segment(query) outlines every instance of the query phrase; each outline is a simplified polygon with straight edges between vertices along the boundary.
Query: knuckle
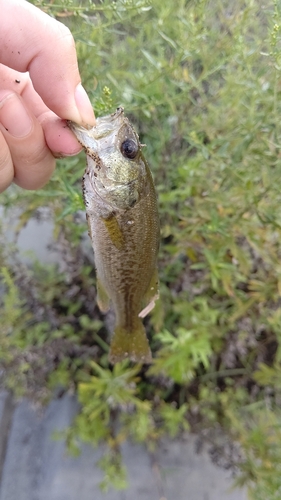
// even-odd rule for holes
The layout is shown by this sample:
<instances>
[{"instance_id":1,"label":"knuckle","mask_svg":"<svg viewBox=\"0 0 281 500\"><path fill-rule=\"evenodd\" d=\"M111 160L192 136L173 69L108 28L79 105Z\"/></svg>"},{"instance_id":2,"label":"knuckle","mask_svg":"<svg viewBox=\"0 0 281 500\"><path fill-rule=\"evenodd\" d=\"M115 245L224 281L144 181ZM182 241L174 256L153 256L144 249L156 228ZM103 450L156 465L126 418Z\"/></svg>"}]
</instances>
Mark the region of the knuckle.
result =
<instances>
[{"instance_id":1,"label":"knuckle","mask_svg":"<svg viewBox=\"0 0 281 500\"><path fill-rule=\"evenodd\" d=\"M40 127L36 127L32 134L21 139L19 138L15 140L8 137L6 146L11 157L11 162L14 174L14 179L17 184L26 189L38 189L46 183L52 174L55 167L55 159L52 154L45 141L43 131Z\"/></svg>"},{"instance_id":2,"label":"knuckle","mask_svg":"<svg viewBox=\"0 0 281 500\"><path fill-rule=\"evenodd\" d=\"M0 131L0 169L1 175L4 169L5 171L6 166L11 163L11 160L10 151L5 139L2 133Z\"/></svg>"},{"instance_id":3,"label":"knuckle","mask_svg":"<svg viewBox=\"0 0 281 500\"><path fill-rule=\"evenodd\" d=\"M4 148L4 150L1 150L0 159L0 170L1 176L3 176L5 171L6 171L10 164L12 163L11 160L10 154L8 148Z\"/></svg>"},{"instance_id":4,"label":"knuckle","mask_svg":"<svg viewBox=\"0 0 281 500\"><path fill-rule=\"evenodd\" d=\"M60 22L56 22L58 23L57 26L60 39L62 39L67 46L74 47L75 44L73 36L70 30L67 26Z\"/></svg>"},{"instance_id":5,"label":"knuckle","mask_svg":"<svg viewBox=\"0 0 281 500\"><path fill-rule=\"evenodd\" d=\"M30 147L23 150L21 155L17 157L16 163L20 162L24 165L29 166L33 165L34 166L42 164L51 161L52 157L53 157L50 151L46 145L42 143L40 144L33 144L31 149Z\"/></svg>"},{"instance_id":6,"label":"knuckle","mask_svg":"<svg viewBox=\"0 0 281 500\"><path fill-rule=\"evenodd\" d=\"M15 70L4 65L0 63L0 90L9 89L13 93L21 94L27 86L31 84L30 76L28 72L23 73Z\"/></svg>"},{"instance_id":7,"label":"knuckle","mask_svg":"<svg viewBox=\"0 0 281 500\"><path fill-rule=\"evenodd\" d=\"M13 164L9 149L2 135L0 135L0 193L3 191L12 183L14 175L14 171Z\"/></svg>"},{"instance_id":8,"label":"knuckle","mask_svg":"<svg viewBox=\"0 0 281 500\"><path fill-rule=\"evenodd\" d=\"M31 190L40 188L44 186L47 182L51 176L54 170L55 166L55 159L47 148L45 150L43 149L33 151L29 157L25 156L24 158L14 160L16 173L15 178L17 184L23 188Z\"/></svg>"}]
</instances>

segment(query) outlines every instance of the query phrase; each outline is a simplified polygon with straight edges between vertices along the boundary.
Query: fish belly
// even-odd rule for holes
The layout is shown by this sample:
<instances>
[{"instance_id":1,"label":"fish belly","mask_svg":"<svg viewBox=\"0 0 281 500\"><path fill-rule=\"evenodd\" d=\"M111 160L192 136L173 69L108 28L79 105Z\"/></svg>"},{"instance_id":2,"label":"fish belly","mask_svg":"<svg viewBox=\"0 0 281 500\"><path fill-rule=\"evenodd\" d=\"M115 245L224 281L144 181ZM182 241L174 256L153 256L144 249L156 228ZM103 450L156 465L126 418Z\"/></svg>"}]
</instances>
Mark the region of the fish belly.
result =
<instances>
[{"instance_id":1,"label":"fish belly","mask_svg":"<svg viewBox=\"0 0 281 500\"><path fill-rule=\"evenodd\" d=\"M110 361L114 363L126 358L133 360L147 363L151 362L151 353L143 324L139 316L144 308L157 296L156 283L153 283L151 294L149 289L152 279L155 275L159 236L159 227L156 206L156 202L147 195L134 207L120 214L115 214L111 220L97 216L98 210L93 210L91 215L88 214L88 222L94 250L98 285L98 301L100 309L105 312L108 308L111 300L115 312L116 324L111 345Z\"/></svg>"}]
</instances>

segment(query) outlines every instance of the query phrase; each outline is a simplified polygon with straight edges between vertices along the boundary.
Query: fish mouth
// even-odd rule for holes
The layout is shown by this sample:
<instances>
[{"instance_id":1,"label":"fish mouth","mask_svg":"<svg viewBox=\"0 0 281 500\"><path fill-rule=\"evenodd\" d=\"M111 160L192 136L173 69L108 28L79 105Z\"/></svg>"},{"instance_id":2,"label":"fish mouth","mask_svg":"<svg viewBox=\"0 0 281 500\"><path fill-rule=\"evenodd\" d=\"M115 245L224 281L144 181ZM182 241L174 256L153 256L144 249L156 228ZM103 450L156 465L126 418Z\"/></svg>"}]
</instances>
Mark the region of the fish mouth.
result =
<instances>
[{"instance_id":1,"label":"fish mouth","mask_svg":"<svg viewBox=\"0 0 281 500\"><path fill-rule=\"evenodd\" d=\"M124 108L121 106L117 107L117 108L115 112L105 116L97 118L97 124L99 124L103 122L113 122L118 119L122 116L124 115Z\"/></svg>"},{"instance_id":2,"label":"fish mouth","mask_svg":"<svg viewBox=\"0 0 281 500\"><path fill-rule=\"evenodd\" d=\"M93 145L93 141L98 140L109 135L113 131L120 127L124 120L124 108L119 106L114 113L96 119L96 125L93 127L84 127L73 122L68 119L67 124L72 131L75 135L80 144L85 147L90 147Z\"/></svg>"},{"instance_id":3,"label":"fish mouth","mask_svg":"<svg viewBox=\"0 0 281 500\"><path fill-rule=\"evenodd\" d=\"M97 118L95 127L93 127L92 132L95 139L97 140L107 136L113 131L119 129L122 124L124 120L124 108L119 106L113 114L107 115L103 117Z\"/></svg>"}]
</instances>

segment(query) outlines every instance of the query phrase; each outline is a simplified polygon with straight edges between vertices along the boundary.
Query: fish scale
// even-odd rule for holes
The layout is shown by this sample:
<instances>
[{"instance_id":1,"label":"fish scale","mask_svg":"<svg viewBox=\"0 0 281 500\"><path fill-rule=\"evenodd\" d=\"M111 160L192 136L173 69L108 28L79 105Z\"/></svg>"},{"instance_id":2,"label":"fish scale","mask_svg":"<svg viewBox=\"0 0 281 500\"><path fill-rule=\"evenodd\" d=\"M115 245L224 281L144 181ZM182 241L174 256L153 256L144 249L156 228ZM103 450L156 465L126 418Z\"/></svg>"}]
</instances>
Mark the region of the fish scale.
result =
<instances>
[{"instance_id":1,"label":"fish scale","mask_svg":"<svg viewBox=\"0 0 281 500\"><path fill-rule=\"evenodd\" d=\"M90 236L94 250L98 293L98 305L103 312L107 311L111 302L115 313L115 327L110 349L109 358L112 363L128 358L136 362L151 363L151 353L143 324L141 318L151 311L158 296L157 259L159 243L159 222L156 195L151 173L144 157L139 139L133 127L125 116L122 108L118 108L114 114L97 119L96 126L91 129L86 129L70 122L69 126L87 153L87 166L83 181L83 190Z\"/></svg>"}]
</instances>

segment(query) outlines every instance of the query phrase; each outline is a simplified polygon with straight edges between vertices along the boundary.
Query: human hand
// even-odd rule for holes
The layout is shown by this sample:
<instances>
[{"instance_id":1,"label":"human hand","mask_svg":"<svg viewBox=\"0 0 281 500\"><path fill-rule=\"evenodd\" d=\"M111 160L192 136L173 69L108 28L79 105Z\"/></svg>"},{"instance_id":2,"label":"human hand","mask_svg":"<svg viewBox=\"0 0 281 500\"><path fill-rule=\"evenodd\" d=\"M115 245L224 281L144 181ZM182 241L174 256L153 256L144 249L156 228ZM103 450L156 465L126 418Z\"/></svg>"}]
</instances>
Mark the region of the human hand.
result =
<instances>
[{"instance_id":1,"label":"human hand","mask_svg":"<svg viewBox=\"0 0 281 500\"><path fill-rule=\"evenodd\" d=\"M64 120L68 119L83 125L94 125L95 117L88 97L81 84L74 41L69 29L25 0L0 0L0 170L0 192L6 189L13 181L22 187L28 189L36 189L41 187L49 180L55 167L55 157L75 155L81 148Z\"/></svg>"}]
</instances>

